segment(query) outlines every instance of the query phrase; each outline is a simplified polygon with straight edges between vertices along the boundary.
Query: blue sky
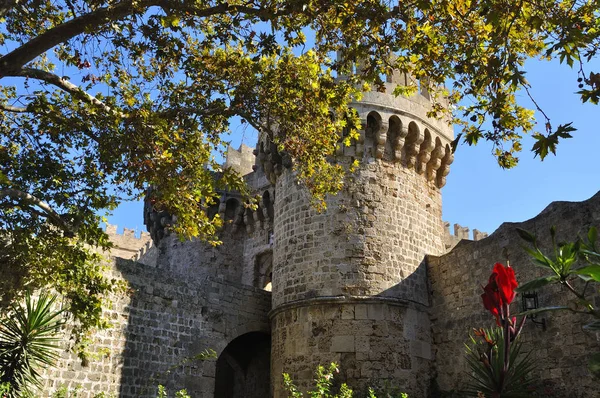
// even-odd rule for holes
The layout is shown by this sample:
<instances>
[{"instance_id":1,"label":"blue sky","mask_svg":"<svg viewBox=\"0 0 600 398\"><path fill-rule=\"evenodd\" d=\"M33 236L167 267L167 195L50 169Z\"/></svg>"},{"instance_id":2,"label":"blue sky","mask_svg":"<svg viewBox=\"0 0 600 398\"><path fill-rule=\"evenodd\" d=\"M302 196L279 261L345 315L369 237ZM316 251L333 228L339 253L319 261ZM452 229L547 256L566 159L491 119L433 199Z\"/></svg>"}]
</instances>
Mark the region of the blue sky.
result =
<instances>
[{"instance_id":1,"label":"blue sky","mask_svg":"<svg viewBox=\"0 0 600 398\"><path fill-rule=\"evenodd\" d=\"M556 156L550 155L542 162L529 151L534 141L529 137L525 139L519 165L512 170L503 170L498 167L491 153L491 146L484 143L475 147L459 145L446 185L443 189L444 220L491 233L504 221L523 221L535 216L549 204L556 200L577 201L588 199L600 189L598 178L598 149L600 145L599 125L600 107L587 103L583 105L577 94L577 72L557 62L530 61L526 66L528 72L526 76L533 87L532 92L535 99L551 120L553 127L570 122L577 128L572 138L561 142L557 148ZM530 100L523 94L519 100L523 105L531 106ZM599 62L586 67L588 75L590 70L598 71ZM539 122L543 123L542 115L536 115Z\"/></svg>"},{"instance_id":2,"label":"blue sky","mask_svg":"<svg viewBox=\"0 0 600 398\"><path fill-rule=\"evenodd\" d=\"M524 140L519 166L510 170L504 170L499 167L491 153L491 146L483 142L473 148L463 144L458 147L446 185L443 189L443 220L491 233L503 222L523 221L535 216L550 203L557 200L580 201L589 198L600 189L598 174L600 139L599 129L600 117L600 107L590 104L582 104L577 94L577 72L565 65L561 65L557 62L545 62L532 60L526 66L527 78L533 87L531 91L535 99L550 118L553 126L570 122L577 128L572 138L559 143L556 156L550 155L542 162L529 151L533 142L528 136ZM142 207L140 203L124 203L108 218L110 223L124 227L145 230L142 219ZM232 144L237 147L241 141L254 147L257 133L247 128L233 126L231 138ZM600 61L586 67L586 71L600 71ZM533 107L524 92L520 99L522 105ZM541 115L536 116L543 123Z\"/></svg>"}]
</instances>

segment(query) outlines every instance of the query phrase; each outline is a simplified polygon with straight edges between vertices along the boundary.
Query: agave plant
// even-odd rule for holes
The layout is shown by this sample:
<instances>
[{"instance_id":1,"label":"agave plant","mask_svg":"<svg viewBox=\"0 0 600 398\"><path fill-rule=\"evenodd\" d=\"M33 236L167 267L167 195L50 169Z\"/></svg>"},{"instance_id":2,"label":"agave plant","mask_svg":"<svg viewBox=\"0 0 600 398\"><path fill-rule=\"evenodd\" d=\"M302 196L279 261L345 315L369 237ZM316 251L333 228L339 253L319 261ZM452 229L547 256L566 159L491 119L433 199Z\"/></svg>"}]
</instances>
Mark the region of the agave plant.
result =
<instances>
[{"instance_id":1,"label":"agave plant","mask_svg":"<svg viewBox=\"0 0 600 398\"><path fill-rule=\"evenodd\" d=\"M58 357L59 339L55 337L63 323L62 310L55 310L53 306L56 300L56 296L43 292L39 296L37 300L33 299L28 291L26 295L24 306L13 306L7 315L0 320L0 383L8 383L10 387L9 396L22 396L31 386L40 386L40 370L45 366L52 366Z\"/></svg>"}]
</instances>

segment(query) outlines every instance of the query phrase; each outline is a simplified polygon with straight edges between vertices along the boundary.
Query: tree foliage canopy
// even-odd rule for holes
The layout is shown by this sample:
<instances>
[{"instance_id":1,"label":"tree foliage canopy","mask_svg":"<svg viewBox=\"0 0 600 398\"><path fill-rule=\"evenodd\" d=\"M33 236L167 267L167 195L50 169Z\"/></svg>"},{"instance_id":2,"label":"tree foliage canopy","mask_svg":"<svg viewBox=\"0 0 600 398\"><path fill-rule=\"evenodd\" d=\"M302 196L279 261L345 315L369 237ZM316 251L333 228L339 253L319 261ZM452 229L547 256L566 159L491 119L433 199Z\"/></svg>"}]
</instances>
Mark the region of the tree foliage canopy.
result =
<instances>
[{"instance_id":1,"label":"tree foliage canopy","mask_svg":"<svg viewBox=\"0 0 600 398\"><path fill-rule=\"evenodd\" d=\"M333 152L344 128L354 138L359 122L348 109L348 103L359 97L364 83L383 90L382 75L393 70L409 73L431 88L449 85L434 101L431 115L441 117L450 111L463 128L462 139L471 145L482 139L492 141L501 167L515 166L523 134L535 134L534 152L542 158L554 150L559 138L569 137L570 124L553 129L548 118L536 132L532 111L516 103L515 95L520 89L529 94L523 62L530 57L557 58L579 69L582 100L599 101L600 76L583 69L599 50L599 1L481 0L388 1L384 0L329 1L321 0L33 0L5 0L0 2L0 42L4 48L0 61L0 268L16 278L1 282L0 291L19 294L21 286L52 285L71 300L73 312L86 328L100 325L100 297L114 288L85 246L110 246L99 226L101 209L113 209L124 198L137 197L147 186L156 186L155 205L177 216L176 230L181 236L214 239L215 223L202 210L214 202L218 187L245 190L239 177L229 170L221 170L213 154L224 149L224 139L233 116L267 134L294 160L294 166L317 200L340 188L343 168L326 160ZM441 107L441 95L450 99L450 109ZM399 87L397 94L409 94L415 87ZM340 73L351 76L345 80L335 79ZM356 61L361 69L353 75Z\"/></svg>"}]
</instances>

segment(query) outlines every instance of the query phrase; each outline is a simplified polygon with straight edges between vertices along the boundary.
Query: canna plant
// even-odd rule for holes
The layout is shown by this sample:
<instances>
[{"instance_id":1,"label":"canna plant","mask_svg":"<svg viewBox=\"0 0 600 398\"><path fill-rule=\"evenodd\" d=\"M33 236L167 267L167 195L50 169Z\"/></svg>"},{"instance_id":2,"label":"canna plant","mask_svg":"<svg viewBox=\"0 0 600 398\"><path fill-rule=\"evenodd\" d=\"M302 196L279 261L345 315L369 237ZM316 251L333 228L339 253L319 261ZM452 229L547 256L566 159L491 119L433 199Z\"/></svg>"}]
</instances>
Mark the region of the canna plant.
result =
<instances>
[{"instance_id":1,"label":"canna plant","mask_svg":"<svg viewBox=\"0 0 600 398\"><path fill-rule=\"evenodd\" d=\"M62 310L52 309L56 300L56 296L42 292L37 300L32 298L31 294L27 291L24 306L14 306L0 321L0 383L6 383L9 387L6 397L24 396L32 386L40 387L40 370L45 366L52 366L57 358L57 354L59 339L55 337L63 324Z\"/></svg>"},{"instance_id":2,"label":"canna plant","mask_svg":"<svg viewBox=\"0 0 600 398\"><path fill-rule=\"evenodd\" d=\"M599 295L600 289L600 249L597 244L598 232L595 227L589 228L586 238L579 237L574 241L556 243L556 230L553 226L550 230L552 248L550 254L545 253L539 246L537 237L528 231L516 229L521 238L529 243L533 247L525 249L533 259L534 264L546 269L550 273L526 283L516 290L523 292L535 290L550 284L559 284L565 287L571 294L573 298L569 305L544 307L524 312L523 315L531 315L542 312L564 310L586 315L590 320L582 327L585 331L600 333L600 309L594 302L593 295ZM600 377L600 353L593 353L590 358L589 369L596 377Z\"/></svg>"},{"instance_id":3,"label":"canna plant","mask_svg":"<svg viewBox=\"0 0 600 398\"><path fill-rule=\"evenodd\" d=\"M531 383L531 372L533 368L533 362L528 355L521 354L521 344L517 341L525 321L526 315L518 322L516 317L510 317L510 306L516 295L516 289L518 285L513 268L496 263L487 285L483 288L484 292L481 296L485 307L495 318L497 327L486 329L481 328L474 330L475 337L471 336L471 345L467 345L467 361L471 371L470 375L472 379L467 394L495 398L524 397L529 397L528 387Z\"/></svg>"},{"instance_id":4,"label":"canna plant","mask_svg":"<svg viewBox=\"0 0 600 398\"><path fill-rule=\"evenodd\" d=\"M532 378L533 362L529 354L522 354L520 341L510 342L508 347L509 355L508 366L505 371L505 350L507 346L503 328L494 327L489 329L482 328L474 330L475 336L471 336L471 344L467 346L467 361L471 370L472 381L467 392L469 396L482 396L495 398L516 397L530 397L530 392L529 386L534 382Z\"/></svg>"}]
</instances>

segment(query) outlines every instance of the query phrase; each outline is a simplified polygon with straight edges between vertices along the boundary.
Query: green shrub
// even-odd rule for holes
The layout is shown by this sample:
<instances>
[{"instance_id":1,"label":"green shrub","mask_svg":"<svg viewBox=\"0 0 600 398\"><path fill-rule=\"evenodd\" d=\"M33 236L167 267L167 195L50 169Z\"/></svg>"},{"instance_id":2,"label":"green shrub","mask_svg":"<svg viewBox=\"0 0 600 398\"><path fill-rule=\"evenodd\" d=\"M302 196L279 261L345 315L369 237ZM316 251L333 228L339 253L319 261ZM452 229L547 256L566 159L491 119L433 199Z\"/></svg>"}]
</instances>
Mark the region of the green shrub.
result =
<instances>
[{"instance_id":1,"label":"green shrub","mask_svg":"<svg viewBox=\"0 0 600 398\"><path fill-rule=\"evenodd\" d=\"M353 390L348 387L346 383L342 383L337 393L332 391L333 388L334 374L339 373L339 370L337 364L331 363L328 368L320 365L317 368L315 374L315 388L307 393L309 398L354 398ZM304 396L297 388L294 384L289 374L285 373L283 374L284 382L284 386L291 398L303 398ZM400 393L393 395L390 393L386 393L384 398L408 398L407 393ZM377 398L375 391L371 388L369 388L369 394L368 398Z\"/></svg>"}]
</instances>

